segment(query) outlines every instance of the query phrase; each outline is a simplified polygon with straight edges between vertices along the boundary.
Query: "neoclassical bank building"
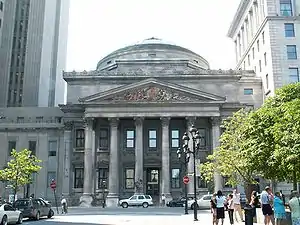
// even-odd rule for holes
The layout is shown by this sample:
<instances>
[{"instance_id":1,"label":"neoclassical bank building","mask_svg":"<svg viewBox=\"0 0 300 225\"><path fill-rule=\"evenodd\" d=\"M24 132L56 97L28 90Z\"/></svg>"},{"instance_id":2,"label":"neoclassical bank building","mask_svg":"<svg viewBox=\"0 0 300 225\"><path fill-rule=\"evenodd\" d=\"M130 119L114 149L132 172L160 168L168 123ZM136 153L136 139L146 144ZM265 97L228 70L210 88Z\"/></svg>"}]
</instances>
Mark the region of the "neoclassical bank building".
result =
<instances>
[{"instance_id":1,"label":"neoclassical bank building","mask_svg":"<svg viewBox=\"0 0 300 225\"><path fill-rule=\"evenodd\" d=\"M209 63L204 58L188 49L152 37L139 43L116 50L99 61L94 71L64 72L63 75L68 87L67 103L57 108L36 109L30 116L30 121L27 117L23 118L29 126L25 129L17 129L20 123L5 131L1 129L1 141L11 146L11 137L23 137L16 140L25 144L35 141L35 154L43 160L43 168L37 176L29 191L37 195L52 199L52 194L49 184L51 179L57 179L57 193L67 196L72 204L90 205L98 201L105 194L107 206L115 206L120 198L128 197L138 191L151 195L157 202L163 193L168 199L181 196L184 192L184 185L182 181L184 175L184 167L177 156L177 149L182 146L182 136L193 124L200 132L200 149L195 156L197 164L206 160L207 156L218 146L221 132L220 122L239 109L246 107L259 107L263 101L262 81L253 71L210 69ZM197 175L197 193L203 194L208 192L207 184ZM215 184L216 188L226 188L224 178L216 175ZM17 122L20 115L1 109L11 121ZM188 185L188 193L193 194L193 177ZM191 159L188 168L193 168Z\"/></svg>"}]
</instances>

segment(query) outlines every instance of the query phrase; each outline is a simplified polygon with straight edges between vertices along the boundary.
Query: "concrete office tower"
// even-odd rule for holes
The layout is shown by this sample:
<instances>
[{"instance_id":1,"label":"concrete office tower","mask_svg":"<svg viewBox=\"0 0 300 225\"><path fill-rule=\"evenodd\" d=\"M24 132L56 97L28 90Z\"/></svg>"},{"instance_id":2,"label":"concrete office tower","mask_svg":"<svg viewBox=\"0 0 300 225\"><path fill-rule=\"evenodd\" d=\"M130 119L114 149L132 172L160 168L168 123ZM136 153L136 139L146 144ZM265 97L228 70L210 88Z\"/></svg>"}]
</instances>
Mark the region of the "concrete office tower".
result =
<instances>
[{"instance_id":1,"label":"concrete office tower","mask_svg":"<svg viewBox=\"0 0 300 225\"><path fill-rule=\"evenodd\" d=\"M299 57L300 47L300 0L242 0L235 15L232 23L228 32L228 36L234 40L236 53L236 69L255 70L256 74L262 78L266 97L274 95L274 90L286 84L299 81L300 55Z\"/></svg>"},{"instance_id":2,"label":"concrete office tower","mask_svg":"<svg viewBox=\"0 0 300 225\"><path fill-rule=\"evenodd\" d=\"M10 0L5 2L0 57L0 107L51 107L59 104L64 103L65 83L62 77L62 71L65 67L66 61L67 37L68 29L69 0Z\"/></svg>"},{"instance_id":3,"label":"concrete office tower","mask_svg":"<svg viewBox=\"0 0 300 225\"><path fill-rule=\"evenodd\" d=\"M3 20L4 14L3 10L4 12L4 0L0 0L0 44L1 42L2 32L3 28L2 30L3 24Z\"/></svg>"}]
</instances>

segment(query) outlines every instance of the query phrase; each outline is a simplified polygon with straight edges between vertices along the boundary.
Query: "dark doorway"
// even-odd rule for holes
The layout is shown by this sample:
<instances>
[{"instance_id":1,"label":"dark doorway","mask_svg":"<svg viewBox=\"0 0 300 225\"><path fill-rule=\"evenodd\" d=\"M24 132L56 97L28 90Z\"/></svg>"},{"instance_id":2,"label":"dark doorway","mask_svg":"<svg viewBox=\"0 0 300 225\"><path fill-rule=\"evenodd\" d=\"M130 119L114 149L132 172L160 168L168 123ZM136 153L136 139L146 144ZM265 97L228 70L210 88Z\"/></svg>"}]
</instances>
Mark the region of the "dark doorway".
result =
<instances>
[{"instance_id":1,"label":"dark doorway","mask_svg":"<svg viewBox=\"0 0 300 225\"><path fill-rule=\"evenodd\" d=\"M152 196L152 198L158 197L160 192L160 178L159 169L157 168L147 168L147 172L146 170L147 176L147 181L146 193Z\"/></svg>"}]
</instances>

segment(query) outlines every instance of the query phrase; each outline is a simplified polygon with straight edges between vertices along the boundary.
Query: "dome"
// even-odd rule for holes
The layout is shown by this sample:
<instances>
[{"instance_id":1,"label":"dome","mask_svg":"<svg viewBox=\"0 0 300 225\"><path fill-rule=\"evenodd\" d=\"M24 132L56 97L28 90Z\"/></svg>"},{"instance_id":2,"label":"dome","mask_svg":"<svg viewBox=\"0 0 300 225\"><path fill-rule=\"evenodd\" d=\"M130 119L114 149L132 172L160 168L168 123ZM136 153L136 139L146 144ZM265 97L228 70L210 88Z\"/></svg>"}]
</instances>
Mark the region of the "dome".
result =
<instances>
[{"instance_id":1,"label":"dome","mask_svg":"<svg viewBox=\"0 0 300 225\"><path fill-rule=\"evenodd\" d=\"M187 60L195 64L199 67L203 69L209 69L209 64L204 58L190 50L170 42L168 42L158 38L153 37L144 40L133 45L126 46L111 53L99 61L97 65L97 70L101 71L106 69L110 65L119 61L129 61L132 63L136 62L143 60L159 62L159 61L172 60Z\"/></svg>"}]
</instances>

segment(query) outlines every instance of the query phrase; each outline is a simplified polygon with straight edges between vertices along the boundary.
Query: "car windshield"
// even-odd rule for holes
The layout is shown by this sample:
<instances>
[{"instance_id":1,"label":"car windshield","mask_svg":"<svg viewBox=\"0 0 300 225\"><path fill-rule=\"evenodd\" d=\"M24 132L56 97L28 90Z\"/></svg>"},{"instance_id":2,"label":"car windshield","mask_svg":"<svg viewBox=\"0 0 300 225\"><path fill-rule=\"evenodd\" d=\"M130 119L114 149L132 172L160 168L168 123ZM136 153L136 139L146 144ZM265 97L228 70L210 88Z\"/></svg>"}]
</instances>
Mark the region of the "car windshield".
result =
<instances>
[{"instance_id":1,"label":"car windshield","mask_svg":"<svg viewBox=\"0 0 300 225\"><path fill-rule=\"evenodd\" d=\"M28 206L29 205L29 201L27 200L17 200L15 203L16 206Z\"/></svg>"}]
</instances>

